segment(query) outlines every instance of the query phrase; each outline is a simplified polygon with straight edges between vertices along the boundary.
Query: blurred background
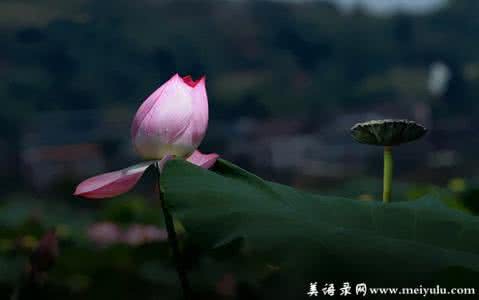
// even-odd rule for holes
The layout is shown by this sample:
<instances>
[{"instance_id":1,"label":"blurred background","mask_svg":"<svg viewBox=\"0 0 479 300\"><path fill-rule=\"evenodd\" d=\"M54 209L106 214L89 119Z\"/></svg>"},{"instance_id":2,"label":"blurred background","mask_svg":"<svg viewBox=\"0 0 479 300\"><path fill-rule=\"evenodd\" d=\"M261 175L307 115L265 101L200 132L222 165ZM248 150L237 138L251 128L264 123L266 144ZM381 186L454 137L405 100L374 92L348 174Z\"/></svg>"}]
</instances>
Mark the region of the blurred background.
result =
<instances>
[{"instance_id":1,"label":"blurred background","mask_svg":"<svg viewBox=\"0 0 479 300\"><path fill-rule=\"evenodd\" d=\"M52 293L85 299L98 299L107 293L117 292L116 299L132 299L128 292L117 288L119 281L142 288L140 295L147 297L176 284L176 278L166 259L160 260L157 253L167 253L161 216L150 209L155 204L150 176L133 192L119 199L93 203L70 196L76 184L92 175L126 167L138 161L129 139L129 126L136 110L145 98L175 73L196 77L206 74L210 109L209 131L199 150L219 153L221 157L267 179L312 191L367 200L379 199L381 193L382 155L380 148L354 143L348 129L357 122L387 118L410 118L431 129L423 140L396 148L395 199L412 200L432 191L439 193L448 203L471 213L479 212L479 205L472 200L479 192L479 163L477 159L479 114L479 17L479 2L471 0L326 0L322 1L186 0L69 0L1 0L0 5L0 123L3 129L0 133L0 291L8 295L23 264L22 258L38 245L38 239L47 228L56 227L65 254L51 277ZM210 272L212 285L204 288L209 297L233 297L254 292L222 266Z\"/></svg>"}]
</instances>

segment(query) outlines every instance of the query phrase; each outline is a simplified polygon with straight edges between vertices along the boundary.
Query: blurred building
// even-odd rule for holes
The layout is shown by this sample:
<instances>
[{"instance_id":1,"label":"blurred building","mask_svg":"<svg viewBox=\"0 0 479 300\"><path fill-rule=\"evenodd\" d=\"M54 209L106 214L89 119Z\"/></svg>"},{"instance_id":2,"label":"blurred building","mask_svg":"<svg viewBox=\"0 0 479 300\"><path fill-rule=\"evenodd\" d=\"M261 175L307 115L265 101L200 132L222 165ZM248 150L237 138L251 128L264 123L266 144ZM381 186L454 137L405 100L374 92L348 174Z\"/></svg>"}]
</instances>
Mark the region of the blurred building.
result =
<instances>
[{"instance_id":1,"label":"blurred building","mask_svg":"<svg viewBox=\"0 0 479 300\"><path fill-rule=\"evenodd\" d=\"M38 114L25 128L21 144L21 160L25 176L32 185L38 189L45 188L49 185L73 178L84 178L107 169L109 164L117 165L115 163L132 157L129 142L129 120L123 115L110 112L90 110L84 111L63 111Z\"/></svg>"},{"instance_id":2,"label":"blurred building","mask_svg":"<svg viewBox=\"0 0 479 300\"><path fill-rule=\"evenodd\" d=\"M225 155L232 160L255 170L271 171L277 174L295 174L300 177L304 176L325 177L338 179L355 175L363 171L367 162L364 158L372 152L374 148L363 148L357 152L357 143L350 137L349 128L359 121L377 118L377 115L363 114L350 114L341 116L329 123L323 124L319 129L312 132L305 121L281 119L264 120L240 119L234 126L235 137L228 139L231 141L225 151Z\"/></svg>"}]
</instances>

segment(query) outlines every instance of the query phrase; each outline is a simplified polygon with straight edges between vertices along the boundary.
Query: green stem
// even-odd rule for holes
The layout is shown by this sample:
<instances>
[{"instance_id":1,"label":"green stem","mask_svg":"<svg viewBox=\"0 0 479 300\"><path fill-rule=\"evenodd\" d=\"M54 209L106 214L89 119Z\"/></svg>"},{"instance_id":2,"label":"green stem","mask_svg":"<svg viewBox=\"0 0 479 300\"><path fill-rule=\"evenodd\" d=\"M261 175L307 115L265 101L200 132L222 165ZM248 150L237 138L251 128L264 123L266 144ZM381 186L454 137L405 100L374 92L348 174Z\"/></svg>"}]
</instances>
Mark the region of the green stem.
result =
<instances>
[{"instance_id":1,"label":"green stem","mask_svg":"<svg viewBox=\"0 0 479 300\"><path fill-rule=\"evenodd\" d=\"M384 147L384 163L383 184L383 202L386 203L390 202L391 197L392 185L393 163L392 148L391 146L388 146Z\"/></svg>"},{"instance_id":2,"label":"green stem","mask_svg":"<svg viewBox=\"0 0 479 300\"><path fill-rule=\"evenodd\" d=\"M168 209L163 190L160 183L161 171L159 164L160 163L156 163L155 166L157 177L159 193L159 198L165 220L166 229L168 234L168 239L172 252L177 272L182 289L185 300L191 299L191 289L185 268L182 262L177 236L174 227L173 219Z\"/></svg>"}]
</instances>

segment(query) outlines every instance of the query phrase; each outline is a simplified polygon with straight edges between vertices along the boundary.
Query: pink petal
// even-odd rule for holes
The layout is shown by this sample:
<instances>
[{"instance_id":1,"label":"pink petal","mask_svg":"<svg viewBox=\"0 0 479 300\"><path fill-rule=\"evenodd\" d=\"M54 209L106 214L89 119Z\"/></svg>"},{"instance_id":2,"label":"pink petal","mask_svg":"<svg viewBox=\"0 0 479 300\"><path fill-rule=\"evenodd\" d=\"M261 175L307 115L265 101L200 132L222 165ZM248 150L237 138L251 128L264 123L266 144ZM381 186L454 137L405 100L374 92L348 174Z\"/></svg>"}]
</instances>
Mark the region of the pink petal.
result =
<instances>
[{"instance_id":1,"label":"pink petal","mask_svg":"<svg viewBox=\"0 0 479 300\"><path fill-rule=\"evenodd\" d=\"M165 143L170 143L187 128L190 122L193 108L190 87L177 75L175 75L165 88L160 98L149 113L146 116L142 123L142 127L144 127L144 131L147 135L163 137Z\"/></svg>"},{"instance_id":2,"label":"pink petal","mask_svg":"<svg viewBox=\"0 0 479 300\"><path fill-rule=\"evenodd\" d=\"M92 199L107 198L116 196L125 193L133 188L139 180L145 171L153 162L149 161L138 164L122 170L102 174L88 179L79 184L75 190L74 195Z\"/></svg>"},{"instance_id":3,"label":"pink petal","mask_svg":"<svg viewBox=\"0 0 479 300\"><path fill-rule=\"evenodd\" d=\"M166 86L170 84L178 74L175 74L171 79L166 82L153 92L141 105L136 114L132 123L131 132L132 138L134 139L142 122L146 116L151 110L158 100L161 99L161 95Z\"/></svg>"},{"instance_id":4,"label":"pink petal","mask_svg":"<svg viewBox=\"0 0 479 300\"><path fill-rule=\"evenodd\" d=\"M181 144L185 144L189 143L193 144L196 149L199 146L205 135L207 129L208 121L208 99L206 91L205 81L205 77L201 77L196 83L191 93L192 99L192 107L193 107L191 120L188 127L178 137L175 143Z\"/></svg>"},{"instance_id":5,"label":"pink petal","mask_svg":"<svg viewBox=\"0 0 479 300\"><path fill-rule=\"evenodd\" d=\"M200 151L196 150L193 154L188 157L187 160L188 161L203 168L209 169L216 161L219 157L219 155L215 153L207 154L202 154Z\"/></svg>"}]
</instances>

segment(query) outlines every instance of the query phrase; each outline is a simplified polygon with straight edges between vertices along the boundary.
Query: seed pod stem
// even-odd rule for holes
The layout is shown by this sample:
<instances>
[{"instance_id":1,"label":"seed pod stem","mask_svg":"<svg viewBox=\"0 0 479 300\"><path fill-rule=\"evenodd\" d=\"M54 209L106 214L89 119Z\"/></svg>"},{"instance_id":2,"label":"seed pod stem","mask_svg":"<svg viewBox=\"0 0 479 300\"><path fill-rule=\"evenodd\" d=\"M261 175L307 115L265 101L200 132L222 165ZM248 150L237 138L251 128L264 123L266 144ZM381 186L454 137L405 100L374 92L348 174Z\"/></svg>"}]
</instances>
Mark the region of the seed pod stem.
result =
<instances>
[{"instance_id":1,"label":"seed pod stem","mask_svg":"<svg viewBox=\"0 0 479 300\"><path fill-rule=\"evenodd\" d=\"M386 203L390 202L392 189L393 164L392 146L385 146L384 149L384 163L383 184L383 202Z\"/></svg>"}]
</instances>

